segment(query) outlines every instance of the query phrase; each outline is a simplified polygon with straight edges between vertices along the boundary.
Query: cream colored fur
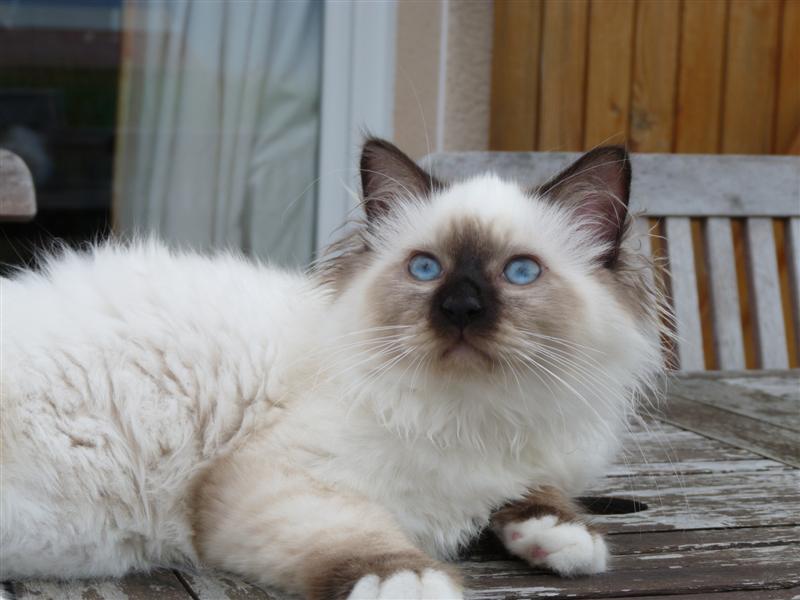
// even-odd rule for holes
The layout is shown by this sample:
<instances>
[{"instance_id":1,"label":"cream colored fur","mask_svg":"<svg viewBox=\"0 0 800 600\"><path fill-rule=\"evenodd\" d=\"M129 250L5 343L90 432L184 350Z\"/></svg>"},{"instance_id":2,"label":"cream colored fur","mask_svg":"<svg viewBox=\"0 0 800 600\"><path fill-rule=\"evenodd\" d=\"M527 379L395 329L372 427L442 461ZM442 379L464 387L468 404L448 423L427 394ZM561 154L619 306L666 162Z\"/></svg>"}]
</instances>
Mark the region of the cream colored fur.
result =
<instances>
[{"instance_id":1,"label":"cream colored fur","mask_svg":"<svg viewBox=\"0 0 800 600\"><path fill-rule=\"evenodd\" d=\"M38 273L28 272L2 281L0 558L1 578L106 576L165 565L206 564L308 594L309 576L344 553L418 552L446 560L486 525L492 510L536 485L551 484L568 493L579 493L612 457L638 393L660 369L657 328L650 317L636 316L595 273L592 243L564 210L528 196L517 185L487 175L452 186L428 203L412 202L374 234L374 252L341 292L306 274L285 272L226 253L210 257L172 251L157 242L99 246L86 253L63 252ZM498 235L543 256L569 287L578 311L567 316L572 365L550 366L558 377L523 369L444 377L411 353L400 359L386 349L427 340L423 323L413 329L376 324L375 287L387 270L402 269L407 250L427 245L467 214L489 225ZM419 598L461 594L458 582L434 566L417 574L402 571L384 580L367 572L351 593L353 598L385 598L403 592ZM599 562L590 560L588 571L601 570Z\"/></svg>"}]
</instances>

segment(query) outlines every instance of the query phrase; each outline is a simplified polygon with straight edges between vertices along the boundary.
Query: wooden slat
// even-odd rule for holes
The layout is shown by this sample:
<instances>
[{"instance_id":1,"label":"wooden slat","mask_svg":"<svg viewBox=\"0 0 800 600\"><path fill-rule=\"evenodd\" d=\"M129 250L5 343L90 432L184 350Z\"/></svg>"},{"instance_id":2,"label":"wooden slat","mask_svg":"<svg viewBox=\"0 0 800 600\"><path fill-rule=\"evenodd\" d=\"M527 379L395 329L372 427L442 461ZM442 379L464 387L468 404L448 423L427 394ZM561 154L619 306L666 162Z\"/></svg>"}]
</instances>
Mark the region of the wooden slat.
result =
<instances>
[{"instance_id":1,"label":"wooden slat","mask_svg":"<svg viewBox=\"0 0 800 600\"><path fill-rule=\"evenodd\" d=\"M745 365L744 344L740 316L740 309L737 284L737 274L734 256L734 251L730 220L726 218L712 217L706 221L706 254L708 262L711 290L712 309L715 343L715 351L719 368L727 370L734 369L743 369Z\"/></svg>"},{"instance_id":2,"label":"wooden slat","mask_svg":"<svg viewBox=\"0 0 800 600\"><path fill-rule=\"evenodd\" d=\"M753 591L754 590L716 593L711 597L704 593L687 595L683 594L674 595L670 594L667 600L788 600L786 599L797 600L800 595L800 587L785 588ZM626 597L626 600L656 600L651 596L634 596L632 597Z\"/></svg>"},{"instance_id":3,"label":"wooden slat","mask_svg":"<svg viewBox=\"0 0 800 600\"><path fill-rule=\"evenodd\" d=\"M789 281L791 289L791 297L794 311L795 337L796 342L800 347L800 218L795 217L788 221L787 232L787 260L789 267Z\"/></svg>"},{"instance_id":4,"label":"wooden slat","mask_svg":"<svg viewBox=\"0 0 800 600\"><path fill-rule=\"evenodd\" d=\"M627 137L629 117L630 79L635 7L633 0L605 0L591 3L589 19L589 52L588 79L585 103L586 110L584 144L585 149L608 142L622 143Z\"/></svg>"},{"instance_id":5,"label":"wooden slat","mask_svg":"<svg viewBox=\"0 0 800 600\"><path fill-rule=\"evenodd\" d=\"M781 300L780 285L772 221L765 218L752 218L747 220L748 264L750 295L753 301L753 311L757 335L757 346L760 365L763 368L788 368L788 355Z\"/></svg>"},{"instance_id":6,"label":"wooden slat","mask_svg":"<svg viewBox=\"0 0 800 600\"><path fill-rule=\"evenodd\" d=\"M721 151L728 153L771 153L773 145L773 121L775 110L775 95L778 53L780 3L773 0L749 0L730 2L727 42L727 60L723 122L721 137Z\"/></svg>"},{"instance_id":7,"label":"wooden slat","mask_svg":"<svg viewBox=\"0 0 800 600\"><path fill-rule=\"evenodd\" d=\"M795 545L775 545L758 548L739 548L727 550L699 550L658 554L628 555L615 557L613 571L588 578L566 579L547 574L531 572L531 568L519 561L475 562L463 564L468 589L467 598L479 600L538 598L603 598L633 595L666 596L678 593L704 593L709 600L715 592L788 588L800 583L800 563Z\"/></svg>"},{"instance_id":8,"label":"wooden slat","mask_svg":"<svg viewBox=\"0 0 800 600\"><path fill-rule=\"evenodd\" d=\"M300 599L286 592L265 589L251 584L232 574L210 571L195 572L191 571L182 571L178 573L186 586L191 588L197 600L298 600Z\"/></svg>"},{"instance_id":9,"label":"wooden slat","mask_svg":"<svg viewBox=\"0 0 800 600\"><path fill-rule=\"evenodd\" d=\"M534 148L536 137L538 105L541 0L524 0L517 2L498 2L494 9L494 47L493 52L490 139L490 148L496 150L529 150Z\"/></svg>"},{"instance_id":10,"label":"wooden slat","mask_svg":"<svg viewBox=\"0 0 800 600\"><path fill-rule=\"evenodd\" d=\"M777 460L796 467L800 467L800 443L797 433L790 429L780 427L704 403L673 395L665 406L662 418L667 422L751 451L771 459Z\"/></svg>"},{"instance_id":11,"label":"wooden slat","mask_svg":"<svg viewBox=\"0 0 800 600\"><path fill-rule=\"evenodd\" d=\"M800 217L800 204L797 200L800 187L800 157L649 154L633 154L632 159L633 173L631 211L644 213L651 216ZM444 180L456 180L491 170L527 186L541 184L581 155L577 153L517 153L456 152L430 155L422 161Z\"/></svg>"},{"instance_id":12,"label":"wooden slat","mask_svg":"<svg viewBox=\"0 0 800 600\"><path fill-rule=\"evenodd\" d=\"M684 217L671 217L666 220L666 232L673 303L677 326L679 367L683 371L697 371L705 369L696 277L695 273L690 220Z\"/></svg>"},{"instance_id":13,"label":"wooden slat","mask_svg":"<svg viewBox=\"0 0 800 600\"><path fill-rule=\"evenodd\" d=\"M583 144L584 86L586 72L586 53L588 18L588 2L584 0L573 0L569 2L558 0L548 0L544 6L544 16L542 32L541 97L537 150L547 151L582 150Z\"/></svg>"},{"instance_id":14,"label":"wooden slat","mask_svg":"<svg viewBox=\"0 0 800 600\"><path fill-rule=\"evenodd\" d=\"M739 376L731 374L724 374L717 380L723 383L769 395L795 404L800 410L800 370L781 371L786 375L778 376L765 375L754 378L743 374Z\"/></svg>"},{"instance_id":15,"label":"wooden slat","mask_svg":"<svg viewBox=\"0 0 800 600\"><path fill-rule=\"evenodd\" d=\"M14 582L13 587L17 600L151 600L155 598L166 600L192 600L192 597L171 571L157 571L149 574L135 575L116 580L85 580L62 582L53 580L43 581L30 581Z\"/></svg>"},{"instance_id":16,"label":"wooden slat","mask_svg":"<svg viewBox=\"0 0 800 600\"><path fill-rule=\"evenodd\" d=\"M800 86L798 82L800 75L800 24L800 3L796 0L785 0L782 17L782 45L781 50L776 119L774 152L778 154L790 153L794 141L793 136L800 136Z\"/></svg>"},{"instance_id":17,"label":"wooden slat","mask_svg":"<svg viewBox=\"0 0 800 600\"><path fill-rule=\"evenodd\" d=\"M698 529L800 525L800 471L794 469L782 471L719 473L679 476L642 476L627 478L618 477L608 478L594 488L588 495L632 498L648 504L647 510L626 514L594 516L593 520L610 533L624 532L628 533Z\"/></svg>"},{"instance_id":18,"label":"wooden slat","mask_svg":"<svg viewBox=\"0 0 800 600\"><path fill-rule=\"evenodd\" d=\"M694 463L703 464L714 461L729 463L735 461L751 461L762 457L753 452L703 436L691 431L687 431L666 423L656 423L646 432L629 433L626 438L624 455L620 457L619 464L624 465L631 469L645 469L647 464L674 464L681 467Z\"/></svg>"},{"instance_id":19,"label":"wooden slat","mask_svg":"<svg viewBox=\"0 0 800 600\"><path fill-rule=\"evenodd\" d=\"M680 21L680 2L676 0L662 0L658 2L640 2L637 8L634 62L630 132L631 149L640 152L670 152L672 148L672 136L675 114L675 91L678 62L678 48Z\"/></svg>"},{"instance_id":20,"label":"wooden slat","mask_svg":"<svg viewBox=\"0 0 800 600\"><path fill-rule=\"evenodd\" d=\"M670 394L721 408L731 412L768 423L784 429L790 429L798 432L796 447L800 455L800 379L795 380L795 392L782 395L767 393L741 384L747 378L737 379L708 380L689 378L682 378L674 380L670 390Z\"/></svg>"},{"instance_id":21,"label":"wooden slat","mask_svg":"<svg viewBox=\"0 0 800 600\"><path fill-rule=\"evenodd\" d=\"M717 152L719 143L720 115L726 23L726 0L721 0L683 1L682 12L680 69L678 79L678 102L675 126L675 152L712 153Z\"/></svg>"}]
</instances>

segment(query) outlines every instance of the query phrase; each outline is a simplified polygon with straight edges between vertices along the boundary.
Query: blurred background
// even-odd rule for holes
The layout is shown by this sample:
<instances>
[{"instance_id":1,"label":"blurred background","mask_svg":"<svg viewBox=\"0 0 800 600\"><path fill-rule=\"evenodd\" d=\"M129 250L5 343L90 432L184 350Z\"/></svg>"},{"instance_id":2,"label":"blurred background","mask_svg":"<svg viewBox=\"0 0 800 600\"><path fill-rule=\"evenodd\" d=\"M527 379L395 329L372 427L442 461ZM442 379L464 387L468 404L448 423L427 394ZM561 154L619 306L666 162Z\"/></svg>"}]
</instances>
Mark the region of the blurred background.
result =
<instances>
[{"instance_id":1,"label":"blurred background","mask_svg":"<svg viewBox=\"0 0 800 600\"><path fill-rule=\"evenodd\" d=\"M636 152L773 154L800 153L800 0L315 0L0 0L0 146L21 155L34 177L39 212L31 222L0 223L0 264L28 264L37 248L57 238L76 243L109 235L157 232L167 240L203 248L227 246L286 265L306 265L356 207L358 147L365 131L388 137L415 158L441 151L580 151L602 143L623 143ZM701 223L693 223L702 309L708 322ZM785 221L774 220L779 269L786 279ZM734 222L736 251L741 256L743 237ZM746 283L741 281L746 322ZM797 365L797 352L791 340L792 363Z\"/></svg>"}]
</instances>

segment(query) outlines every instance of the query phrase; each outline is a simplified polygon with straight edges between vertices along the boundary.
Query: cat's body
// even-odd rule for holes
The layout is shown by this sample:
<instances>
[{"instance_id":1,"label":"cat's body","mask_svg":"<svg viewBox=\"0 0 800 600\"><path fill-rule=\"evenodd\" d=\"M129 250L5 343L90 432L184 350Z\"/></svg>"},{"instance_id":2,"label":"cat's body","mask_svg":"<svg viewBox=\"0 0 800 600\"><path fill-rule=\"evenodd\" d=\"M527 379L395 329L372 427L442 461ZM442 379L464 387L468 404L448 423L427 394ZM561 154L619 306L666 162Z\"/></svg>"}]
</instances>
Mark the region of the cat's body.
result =
<instances>
[{"instance_id":1,"label":"cat's body","mask_svg":"<svg viewBox=\"0 0 800 600\"><path fill-rule=\"evenodd\" d=\"M228 255L208 257L172 252L155 242L97 248L88 254L69 253L52 261L43 272L2 281L0 563L3 577L116 575L160 565L203 563L318 597L388 597L399 594L459 595L456 579L431 557L446 559L490 522L492 512L506 503L523 501L530 490L556 490L566 498L582 490L612 457L637 393L658 371L658 313L640 276L594 264L609 252L607 243L591 249L565 211L528 197L514 186L488 176L439 191L433 212L411 221L430 208L418 203L393 223L380 215L360 237L370 248L352 247L313 275L287 273ZM516 288L497 291L503 316L485 324L475 315L457 327L469 342L439 345L451 329L428 312L430 281L405 281L407 252L419 247L436 255L487 256L482 272L495 260L489 237L495 236L514 255L525 239L534 236L532 252L549 270L533 301ZM566 536L584 536L555 502L534 494L536 507L551 504L562 521L525 517L528 529L507 531L509 549L566 574L603 570L606 547L592 534L581 557L538 548L550 544L539 532L546 524L551 538L559 525ZM514 331L528 331L548 347L518 346L521 362L527 353L542 352L541 372L521 368L496 348L513 344ZM532 535L541 537L532 556L514 546ZM502 211L484 199L504 198ZM508 520L494 523L503 538ZM496 292L480 288L481 303ZM624 244L616 250L628 266ZM525 215L526 201L537 209Z\"/></svg>"}]
</instances>

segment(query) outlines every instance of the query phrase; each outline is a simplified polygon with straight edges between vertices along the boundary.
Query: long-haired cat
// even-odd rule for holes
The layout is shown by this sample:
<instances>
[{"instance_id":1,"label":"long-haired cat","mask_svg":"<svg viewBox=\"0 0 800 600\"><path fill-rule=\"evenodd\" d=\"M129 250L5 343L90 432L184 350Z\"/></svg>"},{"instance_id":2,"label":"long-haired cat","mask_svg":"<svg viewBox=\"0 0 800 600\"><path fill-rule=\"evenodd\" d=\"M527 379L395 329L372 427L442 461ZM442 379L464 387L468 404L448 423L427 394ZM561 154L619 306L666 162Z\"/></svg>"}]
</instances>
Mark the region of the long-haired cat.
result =
<instances>
[{"instance_id":1,"label":"long-haired cat","mask_svg":"<svg viewBox=\"0 0 800 600\"><path fill-rule=\"evenodd\" d=\"M451 184L440 183L389 143L372 138L364 147L361 166L365 219L309 274L280 271L231 254L209 256L173 251L156 242L102 245L87 252L64 252L39 270L2 280L0 562L2 578L111 576L167 565L199 564L232 571L254 581L280 586L312 598L459 598L463 592L456 569L444 562L484 528L492 527L512 554L566 576L606 570L607 550L602 536L584 522L570 499L611 460L636 399L660 371L659 304L628 228L629 158L622 148L595 149L541 188L528 190L490 174Z\"/></svg>"}]
</instances>

